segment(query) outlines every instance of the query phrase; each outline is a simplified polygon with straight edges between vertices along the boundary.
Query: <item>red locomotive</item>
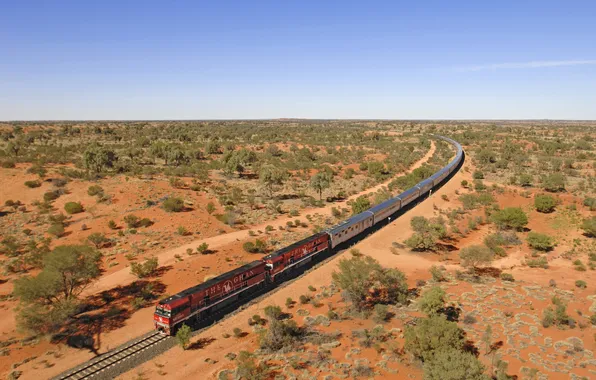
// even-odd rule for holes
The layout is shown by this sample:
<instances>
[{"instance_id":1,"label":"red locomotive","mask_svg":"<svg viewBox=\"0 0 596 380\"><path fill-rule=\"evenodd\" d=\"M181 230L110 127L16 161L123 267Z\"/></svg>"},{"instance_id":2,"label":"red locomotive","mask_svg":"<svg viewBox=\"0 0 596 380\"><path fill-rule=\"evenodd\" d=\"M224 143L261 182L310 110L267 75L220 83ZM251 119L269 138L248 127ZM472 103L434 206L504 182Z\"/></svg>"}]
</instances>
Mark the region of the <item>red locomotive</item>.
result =
<instances>
[{"instance_id":1,"label":"red locomotive","mask_svg":"<svg viewBox=\"0 0 596 380\"><path fill-rule=\"evenodd\" d=\"M158 303L154 316L154 324L157 329L172 336L183 322L193 317L197 320L201 320L241 297L248 290L263 285L268 275L265 261L255 261L214 278L162 300Z\"/></svg>"}]
</instances>

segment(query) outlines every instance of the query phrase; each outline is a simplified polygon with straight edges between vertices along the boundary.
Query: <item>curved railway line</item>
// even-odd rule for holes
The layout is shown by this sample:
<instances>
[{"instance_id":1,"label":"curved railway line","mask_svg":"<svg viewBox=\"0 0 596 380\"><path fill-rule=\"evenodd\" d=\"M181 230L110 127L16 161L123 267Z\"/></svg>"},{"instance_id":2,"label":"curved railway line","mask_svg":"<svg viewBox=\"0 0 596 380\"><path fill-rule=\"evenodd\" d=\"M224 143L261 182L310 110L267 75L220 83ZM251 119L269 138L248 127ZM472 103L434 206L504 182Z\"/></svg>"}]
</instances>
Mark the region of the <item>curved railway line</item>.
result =
<instances>
[{"instance_id":1,"label":"curved railway line","mask_svg":"<svg viewBox=\"0 0 596 380\"><path fill-rule=\"evenodd\" d=\"M111 379L164 352L175 345L175 339L156 331L152 331L92 359L53 378L57 380L102 379ZM435 189L443 185L462 165L464 158L464 153L460 144L453 140L442 136L434 135L433 137L450 143L456 150L455 158L439 171L398 196L373 207L368 212L381 212L386 222L371 227L368 231L364 230L352 238L359 240L371 234L388 223L387 216L399 215L413 207L421 201ZM232 303L220 309L194 324L196 334L201 330L208 327L212 323L239 309L244 305L268 294L273 289L285 286L289 281L301 275L316 264L323 262L333 256L344 248L338 246L338 249L330 249L325 254L315 258L310 266L303 268L285 277L282 283L271 283L260 288L241 302ZM399 199L400 207L396 209L390 209L395 206L395 199ZM403 197L408 197L408 204L402 205ZM349 244L352 239L347 239L341 243ZM411 195L417 193L416 197ZM345 221L338 225L343 225Z\"/></svg>"}]
</instances>

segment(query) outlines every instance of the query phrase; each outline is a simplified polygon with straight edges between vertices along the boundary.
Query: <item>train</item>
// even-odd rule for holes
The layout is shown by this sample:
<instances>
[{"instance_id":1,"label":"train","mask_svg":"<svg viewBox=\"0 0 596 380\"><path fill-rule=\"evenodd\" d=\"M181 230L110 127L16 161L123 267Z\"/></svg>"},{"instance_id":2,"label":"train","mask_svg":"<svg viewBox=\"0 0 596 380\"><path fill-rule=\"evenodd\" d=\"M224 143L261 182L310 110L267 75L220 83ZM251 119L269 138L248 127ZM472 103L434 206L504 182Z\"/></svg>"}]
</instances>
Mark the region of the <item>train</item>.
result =
<instances>
[{"instance_id":1,"label":"train","mask_svg":"<svg viewBox=\"0 0 596 380\"><path fill-rule=\"evenodd\" d=\"M219 310L253 294L258 289L273 283L281 283L293 271L355 237L365 233L380 223L390 221L391 216L411 203L421 200L457 169L465 156L461 144L445 136L431 135L450 144L456 149L456 155L445 167L406 191L342 222L326 230L315 234L265 256L260 259L239 267L161 300L156 305L153 320L155 329L166 335L175 335L177 330L184 322L192 319L197 322L207 319Z\"/></svg>"}]
</instances>

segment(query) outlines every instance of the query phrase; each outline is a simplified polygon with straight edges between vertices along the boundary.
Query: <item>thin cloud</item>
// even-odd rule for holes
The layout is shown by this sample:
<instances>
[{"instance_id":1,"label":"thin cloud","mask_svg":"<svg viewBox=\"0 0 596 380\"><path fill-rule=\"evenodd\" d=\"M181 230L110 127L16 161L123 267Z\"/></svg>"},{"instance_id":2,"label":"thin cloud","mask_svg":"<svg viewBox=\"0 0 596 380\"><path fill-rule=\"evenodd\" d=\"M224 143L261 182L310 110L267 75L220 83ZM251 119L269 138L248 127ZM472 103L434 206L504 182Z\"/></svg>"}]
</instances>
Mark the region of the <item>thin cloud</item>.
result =
<instances>
[{"instance_id":1,"label":"thin cloud","mask_svg":"<svg viewBox=\"0 0 596 380\"><path fill-rule=\"evenodd\" d=\"M568 60L566 61L536 61L513 63L504 63L481 65L457 67L457 71L479 71L490 70L513 69L530 69L534 68L557 67L568 66L591 65L596 65L596 60Z\"/></svg>"}]
</instances>

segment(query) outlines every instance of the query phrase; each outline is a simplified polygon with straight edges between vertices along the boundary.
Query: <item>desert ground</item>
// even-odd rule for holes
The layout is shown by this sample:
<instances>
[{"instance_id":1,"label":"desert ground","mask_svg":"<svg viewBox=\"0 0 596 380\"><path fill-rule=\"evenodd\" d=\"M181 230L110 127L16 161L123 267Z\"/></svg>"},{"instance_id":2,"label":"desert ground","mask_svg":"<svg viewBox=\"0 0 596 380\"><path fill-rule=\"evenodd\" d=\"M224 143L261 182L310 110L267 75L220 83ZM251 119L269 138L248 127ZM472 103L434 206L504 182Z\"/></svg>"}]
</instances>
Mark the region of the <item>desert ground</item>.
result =
<instances>
[{"instance_id":1,"label":"desert ground","mask_svg":"<svg viewBox=\"0 0 596 380\"><path fill-rule=\"evenodd\" d=\"M426 317L418 302L424 293L438 287L444 290L444 307L458 310L457 326L465 332L466 346L482 363L485 374L526 378L588 378L596 376L595 344L596 302L591 272L596 268L596 243L585 223L595 216L595 125L555 125L516 123L424 123L374 122L324 125L275 121L259 128L243 125L191 125L149 142L137 141L141 154L121 144L138 128L159 126L34 125L4 126L2 181L0 226L4 272L1 283L0 371L13 378L48 378L152 329L152 315L155 301L263 255L246 251L245 242L264 241L267 253L344 219L366 198L371 205L407 189L408 180L445 164L454 152L446 145L427 138L430 133L444 134L461 142L468 156L462 170L432 196L384 228L296 280L192 337L187 349L176 347L120 377L126 379L151 378L232 378L248 365L256 365L259 378L345 378L350 377L423 378L428 368L407 348L406 331ZM101 272L80 291L77 304L85 305L55 325L26 320L23 310L31 306L20 291L13 295L15 281L44 271L35 254L49 255L63 245L88 245L101 253ZM383 267L402 271L410 291L407 302L387 304L387 318L378 318L376 308L357 312L333 277L341 260L369 256ZM295 342L275 352L263 347L261 337L273 323L249 324L254 315L266 316L266 306L279 305L285 316L320 339ZM418 232L415 217L423 217L446 230L429 246L413 246L407 241ZM95 173L90 155L110 146L122 158ZM495 214L510 208L520 208L528 222L516 229L497 220ZM481 246L491 257L472 268L462 260L462 250ZM93 350L69 347L68 335L85 334L95 339ZM159 263L150 274L131 273L132 263L144 263L153 257ZM311 131L285 142L275 128ZM311 178L333 172L321 194L312 185ZM545 310L564 304L564 319L558 313L550 324L545 322ZM171 212L162 207L166 199L181 198L181 212ZM546 195L556 203L548 212L538 211L537 200ZM58 217L69 202L80 202L84 210ZM494 247L487 243L487 237L502 234L511 239ZM99 146L86 147L83 136L99 136ZM277 180L266 171L267 166L287 171ZM143 226L123 220L132 215L150 221ZM249 360L239 362L241 350L254 354ZM371 162L382 163L382 169L372 174ZM534 244L535 233L551 238ZM55 178L68 178L68 183L56 187ZM315 138L320 130L331 130L326 138ZM23 146L17 156L14 149L18 139ZM174 148L189 147L181 157ZM204 253L196 250L202 243L209 247ZM60 152L48 152L59 142ZM164 146L170 146L171 155L163 154ZM60 224L57 234L48 230ZM493 330L485 340L487 325ZM77 160L64 159L68 152ZM44 312L54 307L43 303ZM28 135L38 136L26 144ZM26 182L40 182L30 188Z\"/></svg>"}]
</instances>

